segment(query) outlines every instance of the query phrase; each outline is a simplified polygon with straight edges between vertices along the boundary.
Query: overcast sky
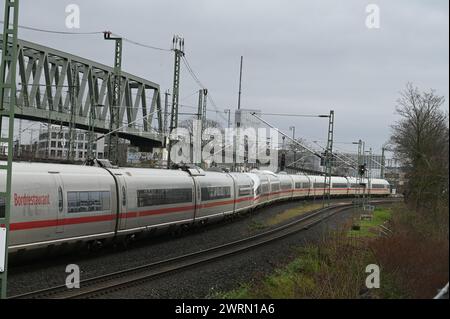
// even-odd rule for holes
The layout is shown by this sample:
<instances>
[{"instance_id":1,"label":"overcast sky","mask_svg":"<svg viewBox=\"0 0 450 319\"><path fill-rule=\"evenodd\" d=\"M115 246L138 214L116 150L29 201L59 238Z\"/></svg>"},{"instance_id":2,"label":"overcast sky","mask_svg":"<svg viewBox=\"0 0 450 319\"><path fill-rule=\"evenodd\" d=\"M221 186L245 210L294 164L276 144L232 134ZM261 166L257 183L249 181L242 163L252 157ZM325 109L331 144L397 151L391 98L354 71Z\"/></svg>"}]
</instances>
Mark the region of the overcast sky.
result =
<instances>
[{"instance_id":1,"label":"overcast sky","mask_svg":"<svg viewBox=\"0 0 450 319\"><path fill-rule=\"evenodd\" d=\"M219 109L236 108L237 102L240 55L244 55L242 108L257 108L265 112L308 114L320 114L335 110L335 141L350 142L361 138L377 152L389 137L391 124L397 119L394 112L398 92L410 81L422 89L433 88L448 100L449 90L449 17L447 0L394 0L372 1L350 0L343 1L327 0L290 1L286 0L187 0L183 1L165 0L144 1L92 0L53 1L49 0L21 0L19 24L40 28L67 31L65 24L67 4L79 4L81 12L81 29L71 31L87 32L109 30L140 42L164 48L170 48L173 33L181 34L185 40L185 54L193 69L212 95ZM113 60L113 42L102 40L102 35L58 35L34 32L21 29L18 37L110 65ZM125 43L123 61L124 70L160 84L162 93L172 86L173 53L151 50ZM323 119L270 117L266 116L267 120L287 132L290 125L296 125L297 137L303 137L310 141L326 139L327 122ZM198 87L183 68L180 94L181 104L196 105ZM366 6L372 3L380 7L380 29L366 28ZM352 145L336 144L340 149L351 150ZM213 113L207 113L211 118L221 120Z\"/></svg>"}]
</instances>

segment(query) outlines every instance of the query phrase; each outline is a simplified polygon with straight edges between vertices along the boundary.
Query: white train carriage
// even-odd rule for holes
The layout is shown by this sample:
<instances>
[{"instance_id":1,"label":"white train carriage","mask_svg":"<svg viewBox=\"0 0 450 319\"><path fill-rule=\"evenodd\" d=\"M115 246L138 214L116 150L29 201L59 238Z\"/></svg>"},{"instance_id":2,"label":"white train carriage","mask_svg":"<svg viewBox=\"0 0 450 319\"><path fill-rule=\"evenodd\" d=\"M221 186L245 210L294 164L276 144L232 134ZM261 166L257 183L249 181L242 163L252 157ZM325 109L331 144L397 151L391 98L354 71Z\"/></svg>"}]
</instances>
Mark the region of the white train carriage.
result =
<instances>
[{"instance_id":1,"label":"white train carriage","mask_svg":"<svg viewBox=\"0 0 450 319\"><path fill-rule=\"evenodd\" d=\"M280 184L279 199L285 199L283 200L291 199L293 196L294 187L293 178L291 175L287 175L286 173L281 173L277 175L280 181Z\"/></svg>"},{"instance_id":2,"label":"white train carriage","mask_svg":"<svg viewBox=\"0 0 450 319\"><path fill-rule=\"evenodd\" d=\"M271 203L277 200L280 196L281 190L280 179L278 175L270 171L256 170L251 171L257 174L258 174L260 178L266 180L262 182L265 186L266 181L268 182L268 193L264 192L267 190L264 186L264 190L262 193L263 194L265 198L264 203Z\"/></svg>"},{"instance_id":3,"label":"white train carriage","mask_svg":"<svg viewBox=\"0 0 450 319\"><path fill-rule=\"evenodd\" d=\"M38 163L13 163L13 169L9 248L11 252L28 249L57 245L63 243L93 240L99 238L106 238L115 236L116 218L118 213L116 209L116 187L112 177L105 169L94 167L83 167L71 165L44 164Z\"/></svg>"},{"instance_id":4,"label":"white train carriage","mask_svg":"<svg viewBox=\"0 0 450 319\"><path fill-rule=\"evenodd\" d=\"M388 196L390 193L390 186L388 182L386 180L382 179L371 179L370 188L371 195L380 196Z\"/></svg>"},{"instance_id":5,"label":"white train carriage","mask_svg":"<svg viewBox=\"0 0 450 319\"><path fill-rule=\"evenodd\" d=\"M293 198L302 198L310 196L311 188L311 180L309 176L307 175L292 175L292 177L294 185Z\"/></svg>"},{"instance_id":6,"label":"white train carriage","mask_svg":"<svg viewBox=\"0 0 450 319\"><path fill-rule=\"evenodd\" d=\"M265 174L263 174L256 170L253 170L254 175L259 179L259 185L257 188L255 195L255 206L260 206L269 203L270 189L270 182L269 177Z\"/></svg>"},{"instance_id":7,"label":"white train carriage","mask_svg":"<svg viewBox=\"0 0 450 319\"><path fill-rule=\"evenodd\" d=\"M345 177L332 177L331 180L331 194L334 196L347 196L349 192L349 180Z\"/></svg>"},{"instance_id":8,"label":"white train carriage","mask_svg":"<svg viewBox=\"0 0 450 319\"><path fill-rule=\"evenodd\" d=\"M234 213L244 212L249 210L254 207L255 193L255 189L254 185L257 178L257 176L253 174L248 173L244 174L240 173L228 173L233 178L234 182L235 195L234 200Z\"/></svg>"},{"instance_id":9,"label":"white train carriage","mask_svg":"<svg viewBox=\"0 0 450 319\"><path fill-rule=\"evenodd\" d=\"M181 170L168 170L133 168L122 168L120 169L108 169L114 176L117 182L119 194L119 208L120 212L119 217L118 235L133 233L146 230L150 230L154 231L171 226L178 226L184 224L191 224L194 220L196 208L194 185L193 179L189 173Z\"/></svg>"},{"instance_id":10,"label":"white train carriage","mask_svg":"<svg viewBox=\"0 0 450 319\"><path fill-rule=\"evenodd\" d=\"M255 170L251 173L237 173L205 172L197 167L184 170L171 170L128 168L106 168L86 166L33 163L13 163L10 234L9 251L13 252L43 247L52 247L65 243L82 242L95 242L138 233L147 230L158 230L221 218L229 214L247 211L253 208L283 199L311 197L323 197L325 177L319 176L276 174L271 172ZM389 196L389 183L382 179L372 179L369 186L367 179L363 180L364 188L357 184L356 178L332 177L332 196L353 196L357 191L375 196ZM0 197L0 216L5 213L4 201ZM0 172L0 179L5 180L4 172Z\"/></svg>"},{"instance_id":11,"label":"white train carriage","mask_svg":"<svg viewBox=\"0 0 450 319\"><path fill-rule=\"evenodd\" d=\"M235 195L234 180L230 174L215 172L205 172L194 177L196 183L197 197L197 210L195 216L195 221L204 220L205 221L223 217L228 214L234 214Z\"/></svg>"},{"instance_id":12,"label":"white train carriage","mask_svg":"<svg viewBox=\"0 0 450 319\"><path fill-rule=\"evenodd\" d=\"M325 184L325 180L324 176L310 176L311 184L311 189L310 196L315 197L322 197L324 194L326 185Z\"/></svg>"}]
</instances>

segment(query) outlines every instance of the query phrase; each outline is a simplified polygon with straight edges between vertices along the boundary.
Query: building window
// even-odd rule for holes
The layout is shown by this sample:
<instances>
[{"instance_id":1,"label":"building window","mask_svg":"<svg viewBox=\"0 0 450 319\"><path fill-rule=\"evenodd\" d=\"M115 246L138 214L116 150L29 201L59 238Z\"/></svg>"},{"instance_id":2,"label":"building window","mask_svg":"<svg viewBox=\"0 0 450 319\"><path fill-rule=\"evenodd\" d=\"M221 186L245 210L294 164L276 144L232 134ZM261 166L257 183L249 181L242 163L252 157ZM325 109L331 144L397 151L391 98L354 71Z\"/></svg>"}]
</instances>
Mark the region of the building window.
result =
<instances>
[{"instance_id":1,"label":"building window","mask_svg":"<svg viewBox=\"0 0 450 319\"><path fill-rule=\"evenodd\" d=\"M51 141L51 147L56 147L56 141Z\"/></svg>"},{"instance_id":2,"label":"building window","mask_svg":"<svg viewBox=\"0 0 450 319\"><path fill-rule=\"evenodd\" d=\"M228 186L224 187L219 186L217 187L203 187L201 190L201 197L202 201L215 200L229 198L231 197L231 187Z\"/></svg>"},{"instance_id":3,"label":"building window","mask_svg":"<svg viewBox=\"0 0 450 319\"><path fill-rule=\"evenodd\" d=\"M52 132L51 134L51 138L56 139L57 137L57 133L56 132Z\"/></svg>"},{"instance_id":4,"label":"building window","mask_svg":"<svg viewBox=\"0 0 450 319\"><path fill-rule=\"evenodd\" d=\"M61 158L62 156L62 150L58 150L57 153L57 157Z\"/></svg>"},{"instance_id":5,"label":"building window","mask_svg":"<svg viewBox=\"0 0 450 319\"><path fill-rule=\"evenodd\" d=\"M110 210L110 191L72 191L67 193L68 209L68 213L94 212L105 211Z\"/></svg>"},{"instance_id":6,"label":"building window","mask_svg":"<svg viewBox=\"0 0 450 319\"><path fill-rule=\"evenodd\" d=\"M153 189L137 190L137 207L145 207L158 205L162 205L192 202L192 188L184 188L182 189Z\"/></svg>"},{"instance_id":7,"label":"building window","mask_svg":"<svg viewBox=\"0 0 450 319\"><path fill-rule=\"evenodd\" d=\"M78 149L83 149L83 143L78 143Z\"/></svg>"},{"instance_id":8,"label":"building window","mask_svg":"<svg viewBox=\"0 0 450 319\"><path fill-rule=\"evenodd\" d=\"M50 152L50 156L53 157L55 157L56 153L55 154L55 150L51 150Z\"/></svg>"}]
</instances>

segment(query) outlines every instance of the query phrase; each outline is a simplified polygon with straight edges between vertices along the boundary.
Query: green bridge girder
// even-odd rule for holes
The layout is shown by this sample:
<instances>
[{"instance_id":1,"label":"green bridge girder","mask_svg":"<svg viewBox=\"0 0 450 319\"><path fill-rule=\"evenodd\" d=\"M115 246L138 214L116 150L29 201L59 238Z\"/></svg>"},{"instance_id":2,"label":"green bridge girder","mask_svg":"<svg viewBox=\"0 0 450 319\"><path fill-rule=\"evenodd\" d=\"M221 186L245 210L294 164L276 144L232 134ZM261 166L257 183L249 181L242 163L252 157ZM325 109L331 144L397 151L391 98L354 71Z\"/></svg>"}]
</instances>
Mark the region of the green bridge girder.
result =
<instances>
[{"instance_id":1,"label":"green bridge girder","mask_svg":"<svg viewBox=\"0 0 450 319\"><path fill-rule=\"evenodd\" d=\"M17 100L15 114L16 118L69 126L72 121L76 128L87 130L93 125L93 131L100 133L109 133L113 96L114 68L58 50L27 41L18 39L17 48ZM160 88L158 84L121 71L121 94L119 104L119 121L125 127L119 131L119 137L130 140L133 145L150 147L161 146L164 139L163 121L161 109ZM5 90L5 111L9 108L8 102L11 91ZM70 116L74 107L75 119ZM96 119L90 124L90 117Z\"/></svg>"}]
</instances>

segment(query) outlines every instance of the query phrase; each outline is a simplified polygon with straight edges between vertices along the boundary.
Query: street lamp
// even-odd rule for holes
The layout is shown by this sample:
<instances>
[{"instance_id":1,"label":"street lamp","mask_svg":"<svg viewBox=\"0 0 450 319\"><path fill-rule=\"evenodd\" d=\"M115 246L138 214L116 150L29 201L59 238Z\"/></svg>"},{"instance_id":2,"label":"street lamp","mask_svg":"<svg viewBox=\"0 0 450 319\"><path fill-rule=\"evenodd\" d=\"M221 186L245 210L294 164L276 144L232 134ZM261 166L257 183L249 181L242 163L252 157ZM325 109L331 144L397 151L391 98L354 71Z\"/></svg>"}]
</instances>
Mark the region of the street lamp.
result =
<instances>
[{"instance_id":1,"label":"street lamp","mask_svg":"<svg viewBox=\"0 0 450 319\"><path fill-rule=\"evenodd\" d=\"M230 128L231 126L231 119L230 121L231 117L231 109L226 109L225 108L224 113L228 113L228 118L227 127Z\"/></svg>"},{"instance_id":2,"label":"street lamp","mask_svg":"<svg viewBox=\"0 0 450 319\"><path fill-rule=\"evenodd\" d=\"M296 155L295 146L294 144L293 153L294 161L293 161L295 169L297 166ZM292 140L295 141L295 126L290 126L289 129L290 130L292 131Z\"/></svg>"}]
</instances>

